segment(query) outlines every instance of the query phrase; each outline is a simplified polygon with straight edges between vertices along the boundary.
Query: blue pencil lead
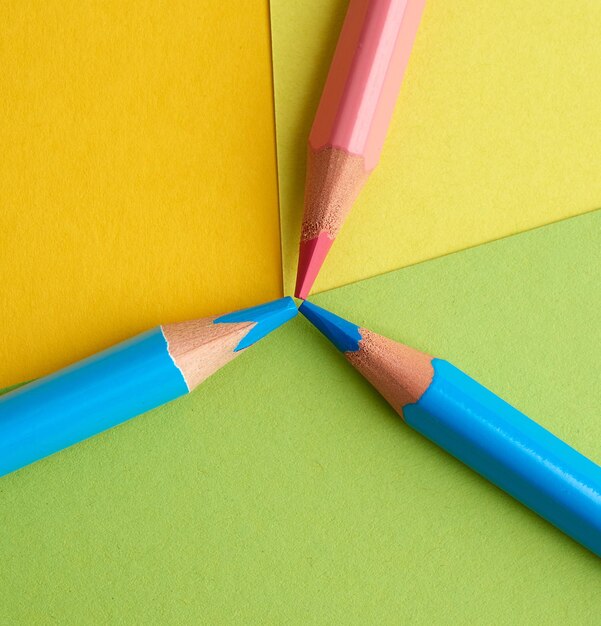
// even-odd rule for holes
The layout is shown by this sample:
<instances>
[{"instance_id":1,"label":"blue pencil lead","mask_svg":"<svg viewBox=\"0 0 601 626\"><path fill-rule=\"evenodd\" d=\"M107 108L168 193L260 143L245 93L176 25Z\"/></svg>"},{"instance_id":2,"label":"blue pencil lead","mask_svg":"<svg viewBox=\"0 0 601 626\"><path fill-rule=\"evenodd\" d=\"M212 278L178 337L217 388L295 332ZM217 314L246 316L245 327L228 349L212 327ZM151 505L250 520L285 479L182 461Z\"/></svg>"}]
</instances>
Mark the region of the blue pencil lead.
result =
<instances>
[{"instance_id":1,"label":"blue pencil lead","mask_svg":"<svg viewBox=\"0 0 601 626\"><path fill-rule=\"evenodd\" d=\"M299 310L306 318L342 352L354 352L359 350L359 342L362 338L358 326L308 301L304 301Z\"/></svg>"},{"instance_id":2,"label":"blue pencil lead","mask_svg":"<svg viewBox=\"0 0 601 626\"><path fill-rule=\"evenodd\" d=\"M235 349L236 352L241 350L255 343L297 315L298 311L293 299L289 296L260 305L244 309L224 315L214 320L214 323L228 323L255 322L256 324L239 343Z\"/></svg>"}]
</instances>

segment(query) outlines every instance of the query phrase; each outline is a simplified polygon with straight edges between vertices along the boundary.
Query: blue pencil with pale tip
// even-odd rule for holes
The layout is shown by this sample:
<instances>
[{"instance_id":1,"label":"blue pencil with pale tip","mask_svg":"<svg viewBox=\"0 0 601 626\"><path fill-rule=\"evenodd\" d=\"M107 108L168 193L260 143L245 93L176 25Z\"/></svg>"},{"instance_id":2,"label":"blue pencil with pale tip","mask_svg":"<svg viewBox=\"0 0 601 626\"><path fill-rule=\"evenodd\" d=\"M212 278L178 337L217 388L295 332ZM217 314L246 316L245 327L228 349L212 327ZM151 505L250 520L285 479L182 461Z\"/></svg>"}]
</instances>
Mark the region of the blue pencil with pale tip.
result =
<instances>
[{"instance_id":1,"label":"blue pencil with pale tip","mask_svg":"<svg viewBox=\"0 0 601 626\"><path fill-rule=\"evenodd\" d=\"M597 555L601 557L601 467L584 456L446 361L433 357L357 326L307 301L300 306L300 312L343 352L346 358L384 397L409 425L547 520Z\"/></svg>"},{"instance_id":2,"label":"blue pencil with pale tip","mask_svg":"<svg viewBox=\"0 0 601 626\"><path fill-rule=\"evenodd\" d=\"M12 472L188 393L247 348L295 316L297 309L292 299L288 297L218 317L211 317L161 326L132 338L48 376L21 387L0 397L0 476Z\"/></svg>"}]
</instances>

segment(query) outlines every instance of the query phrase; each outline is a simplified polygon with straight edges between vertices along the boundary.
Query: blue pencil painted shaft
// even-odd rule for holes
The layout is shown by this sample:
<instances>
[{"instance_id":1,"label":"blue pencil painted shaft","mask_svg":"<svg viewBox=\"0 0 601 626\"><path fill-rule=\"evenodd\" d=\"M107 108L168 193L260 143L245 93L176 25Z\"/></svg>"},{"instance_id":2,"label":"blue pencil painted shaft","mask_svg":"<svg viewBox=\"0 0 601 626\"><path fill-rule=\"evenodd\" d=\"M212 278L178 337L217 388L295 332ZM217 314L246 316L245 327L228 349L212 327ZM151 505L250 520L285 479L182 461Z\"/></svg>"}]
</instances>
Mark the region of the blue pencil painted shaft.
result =
<instances>
[{"instance_id":1,"label":"blue pencil painted shaft","mask_svg":"<svg viewBox=\"0 0 601 626\"><path fill-rule=\"evenodd\" d=\"M176 367L167 350L167 343L159 327L79 362L56 373L20 388L0 398L0 475L6 474L112 427L124 421L174 399L188 392L188 388L180 370Z\"/></svg>"},{"instance_id":2,"label":"blue pencil painted shaft","mask_svg":"<svg viewBox=\"0 0 601 626\"><path fill-rule=\"evenodd\" d=\"M297 310L292 298L285 298L216 318L208 318L158 327L0 397L0 476L7 474L185 394L250 345L296 315Z\"/></svg>"},{"instance_id":3,"label":"blue pencil painted shaft","mask_svg":"<svg viewBox=\"0 0 601 626\"><path fill-rule=\"evenodd\" d=\"M385 397L410 426L485 477L601 557L601 467L587 458L449 363L429 356L355 325L306 301L299 309Z\"/></svg>"},{"instance_id":4,"label":"blue pencil painted shaft","mask_svg":"<svg viewBox=\"0 0 601 626\"><path fill-rule=\"evenodd\" d=\"M435 359L431 362L435 371L432 382L421 398L415 403L407 405L402 409L405 421L416 430L520 501L596 554L601 556L601 468L532 420L446 361Z\"/></svg>"}]
</instances>

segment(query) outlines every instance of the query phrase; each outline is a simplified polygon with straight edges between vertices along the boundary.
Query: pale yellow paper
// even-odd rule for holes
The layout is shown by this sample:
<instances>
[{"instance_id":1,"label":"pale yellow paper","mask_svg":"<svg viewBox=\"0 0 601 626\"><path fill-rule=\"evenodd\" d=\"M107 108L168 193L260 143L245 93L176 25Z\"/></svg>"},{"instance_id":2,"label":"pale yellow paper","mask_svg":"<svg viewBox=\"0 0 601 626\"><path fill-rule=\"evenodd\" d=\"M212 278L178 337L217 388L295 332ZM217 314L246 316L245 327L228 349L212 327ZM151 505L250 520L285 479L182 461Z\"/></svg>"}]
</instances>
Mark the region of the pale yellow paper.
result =
<instances>
[{"instance_id":1,"label":"pale yellow paper","mask_svg":"<svg viewBox=\"0 0 601 626\"><path fill-rule=\"evenodd\" d=\"M601 205L601 140L601 46L599 42L601 3L597 0L526 2L515 0L484 2L480 0L428 0L379 167L369 180L328 257L314 288L318 292L591 210ZM347 0L271 0L281 221L285 290L290 291L294 285L304 183L306 142L347 5Z\"/></svg>"},{"instance_id":2,"label":"pale yellow paper","mask_svg":"<svg viewBox=\"0 0 601 626\"><path fill-rule=\"evenodd\" d=\"M44 374L156 324L230 311L281 296L281 278L267 1L238 3L142 0L3 0L0 4L0 228L0 386Z\"/></svg>"}]
</instances>

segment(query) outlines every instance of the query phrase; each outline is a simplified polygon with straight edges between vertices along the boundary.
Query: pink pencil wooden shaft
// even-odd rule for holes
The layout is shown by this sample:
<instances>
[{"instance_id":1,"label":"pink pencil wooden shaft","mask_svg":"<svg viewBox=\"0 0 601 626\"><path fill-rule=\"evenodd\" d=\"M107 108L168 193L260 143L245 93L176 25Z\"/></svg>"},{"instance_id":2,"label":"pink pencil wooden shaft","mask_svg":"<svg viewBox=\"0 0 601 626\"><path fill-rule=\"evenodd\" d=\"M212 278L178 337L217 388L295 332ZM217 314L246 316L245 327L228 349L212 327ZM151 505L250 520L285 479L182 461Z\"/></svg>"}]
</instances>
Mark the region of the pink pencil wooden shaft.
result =
<instances>
[{"instance_id":1,"label":"pink pencil wooden shaft","mask_svg":"<svg viewBox=\"0 0 601 626\"><path fill-rule=\"evenodd\" d=\"M303 299L307 297L324 261L356 198L378 161L426 0L351 0L309 138L303 222L301 232L295 295Z\"/></svg>"},{"instance_id":2,"label":"pink pencil wooden shaft","mask_svg":"<svg viewBox=\"0 0 601 626\"><path fill-rule=\"evenodd\" d=\"M406 67L424 5L426 0L351 0L346 17L309 139L310 146L314 151L326 146L340 148L365 159L365 171L371 171L377 164Z\"/></svg>"}]
</instances>

